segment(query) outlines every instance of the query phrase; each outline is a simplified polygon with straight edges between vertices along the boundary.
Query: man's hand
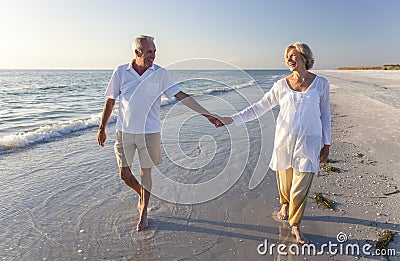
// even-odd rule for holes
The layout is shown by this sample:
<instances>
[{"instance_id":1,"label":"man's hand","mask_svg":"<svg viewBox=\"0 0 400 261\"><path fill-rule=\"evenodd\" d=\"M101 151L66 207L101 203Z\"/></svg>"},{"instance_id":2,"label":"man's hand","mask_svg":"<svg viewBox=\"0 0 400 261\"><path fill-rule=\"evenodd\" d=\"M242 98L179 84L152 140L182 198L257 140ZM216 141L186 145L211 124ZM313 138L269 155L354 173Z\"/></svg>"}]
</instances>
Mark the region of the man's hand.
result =
<instances>
[{"instance_id":1,"label":"man's hand","mask_svg":"<svg viewBox=\"0 0 400 261\"><path fill-rule=\"evenodd\" d=\"M186 106L196 112L202 115L208 119L214 126L218 127L223 126L223 124L216 116L216 115L211 114L191 97L187 94L182 91L179 91L175 96L175 98L181 102Z\"/></svg>"},{"instance_id":2,"label":"man's hand","mask_svg":"<svg viewBox=\"0 0 400 261\"><path fill-rule=\"evenodd\" d=\"M210 122L211 123L216 127L217 127L217 128L222 126L224 125L218 118L218 116L214 115L204 115Z\"/></svg>"},{"instance_id":3,"label":"man's hand","mask_svg":"<svg viewBox=\"0 0 400 261\"><path fill-rule=\"evenodd\" d=\"M104 147L104 144L106 140L106 133L105 129L99 129L96 137L97 137L98 144L103 147Z\"/></svg>"},{"instance_id":4,"label":"man's hand","mask_svg":"<svg viewBox=\"0 0 400 261\"><path fill-rule=\"evenodd\" d=\"M100 123L96 137L99 145L103 147L106 140L106 133L105 129L107 125L107 123L112 113L112 111L115 105L115 99L109 98L106 99L105 105L103 109L102 115Z\"/></svg>"},{"instance_id":5,"label":"man's hand","mask_svg":"<svg viewBox=\"0 0 400 261\"><path fill-rule=\"evenodd\" d=\"M225 126L223 125L228 125L233 123L233 119L230 117L226 117L216 116L216 117L219 121L222 124L216 125L217 129L219 127Z\"/></svg>"},{"instance_id":6,"label":"man's hand","mask_svg":"<svg viewBox=\"0 0 400 261\"><path fill-rule=\"evenodd\" d=\"M322 163L326 163L328 159L330 145L323 145L325 146L321 149L320 154L320 162Z\"/></svg>"}]
</instances>

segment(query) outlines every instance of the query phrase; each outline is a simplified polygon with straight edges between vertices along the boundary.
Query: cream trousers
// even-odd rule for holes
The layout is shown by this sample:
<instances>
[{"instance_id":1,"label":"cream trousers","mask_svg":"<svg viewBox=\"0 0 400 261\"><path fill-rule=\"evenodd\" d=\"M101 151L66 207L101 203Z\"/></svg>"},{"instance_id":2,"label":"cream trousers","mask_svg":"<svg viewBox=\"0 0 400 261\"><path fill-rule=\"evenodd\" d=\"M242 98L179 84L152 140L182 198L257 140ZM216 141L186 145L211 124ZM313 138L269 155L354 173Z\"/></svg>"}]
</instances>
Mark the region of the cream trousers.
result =
<instances>
[{"instance_id":1,"label":"cream trousers","mask_svg":"<svg viewBox=\"0 0 400 261\"><path fill-rule=\"evenodd\" d=\"M280 196L280 204L289 204L289 213L288 220L290 225L298 225L300 222L303 215L313 178L315 174L310 172L301 172L292 168L276 172L276 176L278 188Z\"/></svg>"}]
</instances>

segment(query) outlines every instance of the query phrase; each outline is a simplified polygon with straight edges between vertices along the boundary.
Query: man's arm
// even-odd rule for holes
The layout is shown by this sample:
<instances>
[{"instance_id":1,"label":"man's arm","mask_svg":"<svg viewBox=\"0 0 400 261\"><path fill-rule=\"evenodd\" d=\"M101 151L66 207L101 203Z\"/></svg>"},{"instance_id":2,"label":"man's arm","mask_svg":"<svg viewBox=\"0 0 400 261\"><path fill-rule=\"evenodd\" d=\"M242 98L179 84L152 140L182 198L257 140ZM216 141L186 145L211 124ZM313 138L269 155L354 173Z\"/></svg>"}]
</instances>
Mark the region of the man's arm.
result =
<instances>
[{"instance_id":1,"label":"man's arm","mask_svg":"<svg viewBox=\"0 0 400 261\"><path fill-rule=\"evenodd\" d=\"M181 102L186 106L196 112L197 112L207 118L210 122L216 126L218 126L222 124L216 117L209 112L192 98L187 94L182 91L179 91L175 96L175 98Z\"/></svg>"},{"instance_id":2,"label":"man's arm","mask_svg":"<svg viewBox=\"0 0 400 261\"><path fill-rule=\"evenodd\" d=\"M103 109L101 120L98 130L97 136L98 144L103 147L106 140L106 126L111 115L115 104L115 99L108 98L105 103L105 105Z\"/></svg>"}]
</instances>

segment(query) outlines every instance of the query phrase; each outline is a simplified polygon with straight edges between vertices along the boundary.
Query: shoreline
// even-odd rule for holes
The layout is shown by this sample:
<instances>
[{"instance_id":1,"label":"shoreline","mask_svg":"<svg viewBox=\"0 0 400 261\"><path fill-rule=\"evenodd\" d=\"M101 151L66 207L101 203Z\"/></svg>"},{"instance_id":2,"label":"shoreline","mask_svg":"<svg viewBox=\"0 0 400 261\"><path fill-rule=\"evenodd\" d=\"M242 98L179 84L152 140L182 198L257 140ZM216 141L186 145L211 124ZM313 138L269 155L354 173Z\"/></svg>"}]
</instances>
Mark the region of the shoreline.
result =
<instances>
[{"instance_id":1,"label":"shoreline","mask_svg":"<svg viewBox=\"0 0 400 261\"><path fill-rule=\"evenodd\" d=\"M400 65L398 64L386 64L388 65L378 66L348 66L338 67L337 70L400 70Z\"/></svg>"}]
</instances>

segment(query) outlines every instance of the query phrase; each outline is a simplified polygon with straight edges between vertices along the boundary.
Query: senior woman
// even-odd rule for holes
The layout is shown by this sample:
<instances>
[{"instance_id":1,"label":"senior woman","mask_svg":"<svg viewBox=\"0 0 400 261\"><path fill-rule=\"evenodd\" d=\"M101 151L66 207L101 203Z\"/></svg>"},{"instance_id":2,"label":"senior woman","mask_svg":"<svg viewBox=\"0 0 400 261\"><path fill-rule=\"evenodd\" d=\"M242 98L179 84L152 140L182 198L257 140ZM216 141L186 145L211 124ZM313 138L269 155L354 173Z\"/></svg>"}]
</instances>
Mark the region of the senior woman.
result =
<instances>
[{"instance_id":1,"label":"senior woman","mask_svg":"<svg viewBox=\"0 0 400 261\"><path fill-rule=\"evenodd\" d=\"M268 92L263 96L261 100L238 113L228 117L219 117L225 126L233 123L240 125L259 117L277 105L280 104L280 111L276 121L276 129L273 154L270 164L270 168L276 171L276 176L280 198L281 208L277 215L279 219L287 219L292 227L291 232L296 238L297 243L303 244L308 241L300 231L300 224L305 208L308 195L314 175L318 173L320 161L326 163L331 142L331 121L329 99L329 92L330 88L327 79L307 71L313 66L314 61L311 49L305 43L297 42L288 46L284 53L285 62L292 73L284 79L278 80Z\"/></svg>"}]
</instances>

